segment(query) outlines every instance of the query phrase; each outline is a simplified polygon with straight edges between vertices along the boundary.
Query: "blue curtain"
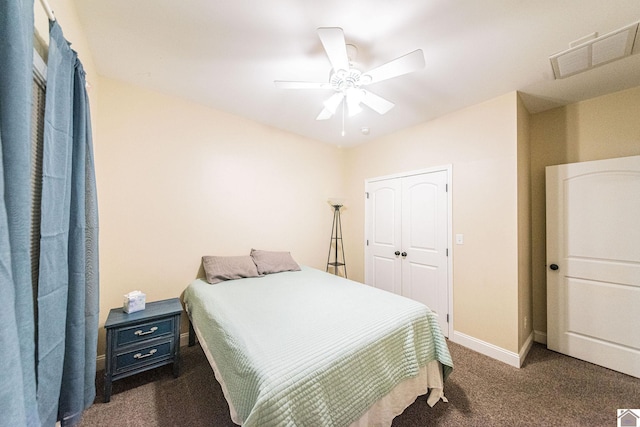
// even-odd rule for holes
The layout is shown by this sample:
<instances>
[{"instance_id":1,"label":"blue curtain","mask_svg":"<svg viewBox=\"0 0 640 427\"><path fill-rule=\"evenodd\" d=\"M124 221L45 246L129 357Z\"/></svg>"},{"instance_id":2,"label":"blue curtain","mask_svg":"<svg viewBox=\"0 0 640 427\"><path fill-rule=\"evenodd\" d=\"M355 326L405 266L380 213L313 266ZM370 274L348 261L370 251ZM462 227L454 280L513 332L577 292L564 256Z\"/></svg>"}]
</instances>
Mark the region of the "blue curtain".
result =
<instances>
[{"instance_id":1,"label":"blue curtain","mask_svg":"<svg viewBox=\"0 0 640 427\"><path fill-rule=\"evenodd\" d=\"M0 312L0 358L2 365L0 372L0 425L15 426L40 426L36 397L34 308L31 276L30 247L31 201L30 178L31 159L30 150L31 97L33 53L33 0L0 0L0 294L3 302Z\"/></svg>"},{"instance_id":2,"label":"blue curtain","mask_svg":"<svg viewBox=\"0 0 640 427\"><path fill-rule=\"evenodd\" d=\"M57 23L51 23L45 115L39 285L35 305L31 271L30 230L31 226L31 113L33 69L33 0L0 0L0 293L3 304L0 314L0 426L54 426L58 419L64 427L79 424L82 412L95 400L95 367L98 325L98 215L89 108L83 67L65 39Z\"/></svg>"},{"instance_id":3,"label":"blue curtain","mask_svg":"<svg viewBox=\"0 0 640 427\"><path fill-rule=\"evenodd\" d=\"M69 257L69 280L65 356L61 390L59 404L59 418L63 427L77 425L83 411L93 403L96 394L95 385L99 298L98 239L98 221L97 200L89 106L86 90L85 72L80 61L76 58L74 70L73 125L72 184L70 214Z\"/></svg>"},{"instance_id":4,"label":"blue curtain","mask_svg":"<svg viewBox=\"0 0 640 427\"><path fill-rule=\"evenodd\" d=\"M82 65L64 37L58 23L50 23L50 41L48 59L43 162L43 173L39 284L38 289L38 327L37 396L40 418L44 425L54 425L59 418L64 426L76 425L80 420L82 411L92 403L95 397L95 365L98 324L98 219L89 108Z\"/></svg>"}]
</instances>

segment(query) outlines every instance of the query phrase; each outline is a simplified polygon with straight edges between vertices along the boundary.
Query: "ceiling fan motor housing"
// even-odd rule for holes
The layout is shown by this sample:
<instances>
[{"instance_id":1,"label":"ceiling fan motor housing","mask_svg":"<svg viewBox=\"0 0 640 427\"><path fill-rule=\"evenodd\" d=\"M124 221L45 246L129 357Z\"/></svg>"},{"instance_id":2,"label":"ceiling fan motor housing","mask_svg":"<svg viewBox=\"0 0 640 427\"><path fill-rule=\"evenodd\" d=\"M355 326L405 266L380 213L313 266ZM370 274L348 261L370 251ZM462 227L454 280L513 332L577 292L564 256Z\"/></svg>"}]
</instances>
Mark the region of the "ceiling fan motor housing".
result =
<instances>
[{"instance_id":1,"label":"ceiling fan motor housing","mask_svg":"<svg viewBox=\"0 0 640 427\"><path fill-rule=\"evenodd\" d=\"M344 92L351 88L358 88L371 82L371 77L365 74L363 74L357 69L352 68L347 71L342 69L335 72L331 75L330 84L333 89L338 92Z\"/></svg>"}]
</instances>

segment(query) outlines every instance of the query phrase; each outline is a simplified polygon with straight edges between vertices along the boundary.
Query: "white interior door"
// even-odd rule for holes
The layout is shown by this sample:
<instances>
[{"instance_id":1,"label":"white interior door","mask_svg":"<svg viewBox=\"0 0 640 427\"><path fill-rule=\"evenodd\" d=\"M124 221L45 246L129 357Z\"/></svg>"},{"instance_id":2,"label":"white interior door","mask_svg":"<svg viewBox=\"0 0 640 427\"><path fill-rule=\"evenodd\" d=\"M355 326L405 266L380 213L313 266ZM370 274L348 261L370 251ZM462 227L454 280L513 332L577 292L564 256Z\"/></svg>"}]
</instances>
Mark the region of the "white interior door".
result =
<instances>
[{"instance_id":1,"label":"white interior door","mask_svg":"<svg viewBox=\"0 0 640 427\"><path fill-rule=\"evenodd\" d=\"M395 293L401 294L401 266L397 261L400 255L399 250L401 243L401 182L397 179L373 182L368 185L368 220L371 224L368 236L365 281L369 285Z\"/></svg>"},{"instance_id":2,"label":"white interior door","mask_svg":"<svg viewBox=\"0 0 640 427\"><path fill-rule=\"evenodd\" d=\"M447 334L448 293L447 248L447 171L434 172L402 178L402 250L401 254L402 270L402 294L425 304L437 315L443 333Z\"/></svg>"},{"instance_id":3,"label":"white interior door","mask_svg":"<svg viewBox=\"0 0 640 427\"><path fill-rule=\"evenodd\" d=\"M447 253L449 230L449 222L447 186L449 173L447 169L431 172L383 179L367 182L366 189L368 195L366 211L365 283L372 286L409 297L425 304L437 315L444 335L448 337L449 289L449 267Z\"/></svg>"},{"instance_id":4,"label":"white interior door","mask_svg":"<svg viewBox=\"0 0 640 427\"><path fill-rule=\"evenodd\" d=\"M548 348L640 378L640 156L546 167L547 197L547 272Z\"/></svg>"}]
</instances>

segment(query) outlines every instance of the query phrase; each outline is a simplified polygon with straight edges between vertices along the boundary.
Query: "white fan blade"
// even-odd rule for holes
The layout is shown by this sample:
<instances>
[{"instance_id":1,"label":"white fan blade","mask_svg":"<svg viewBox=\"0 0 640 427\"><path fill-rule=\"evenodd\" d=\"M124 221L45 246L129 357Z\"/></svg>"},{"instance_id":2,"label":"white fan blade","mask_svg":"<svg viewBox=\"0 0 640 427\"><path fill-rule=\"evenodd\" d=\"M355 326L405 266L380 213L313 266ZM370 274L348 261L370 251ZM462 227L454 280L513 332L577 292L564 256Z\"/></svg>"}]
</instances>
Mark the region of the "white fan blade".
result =
<instances>
[{"instance_id":1,"label":"white fan blade","mask_svg":"<svg viewBox=\"0 0 640 427\"><path fill-rule=\"evenodd\" d=\"M331 85L328 83L313 82L295 81L281 81L277 80L273 82L277 88L292 89L331 89Z\"/></svg>"},{"instance_id":2,"label":"white fan blade","mask_svg":"<svg viewBox=\"0 0 640 427\"><path fill-rule=\"evenodd\" d=\"M332 117L334 115L330 111L325 108L319 113L319 114L316 118L316 120L326 120Z\"/></svg>"},{"instance_id":3,"label":"white fan blade","mask_svg":"<svg viewBox=\"0 0 640 427\"><path fill-rule=\"evenodd\" d=\"M371 80L368 84L381 81L402 75L424 68L425 62L423 51L420 49L414 51L380 66L364 74L363 77L369 76Z\"/></svg>"},{"instance_id":4,"label":"white fan blade","mask_svg":"<svg viewBox=\"0 0 640 427\"><path fill-rule=\"evenodd\" d=\"M333 116L344 97L343 93L339 92L336 92L329 98L324 102L324 108L317 117L316 120L324 120L329 118Z\"/></svg>"},{"instance_id":5,"label":"white fan blade","mask_svg":"<svg viewBox=\"0 0 640 427\"><path fill-rule=\"evenodd\" d=\"M380 114L384 114L388 112L395 104L369 91L364 90L364 95L361 100L361 102Z\"/></svg>"},{"instance_id":6,"label":"white fan blade","mask_svg":"<svg viewBox=\"0 0 640 427\"><path fill-rule=\"evenodd\" d=\"M325 108L331 112L334 115L338 107L342 101L345 95L341 92L336 92L328 99L323 103Z\"/></svg>"},{"instance_id":7,"label":"white fan blade","mask_svg":"<svg viewBox=\"0 0 640 427\"><path fill-rule=\"evenodd\" d=\"M318 28L317 32L327 54L330 62L334 71L342 70L349 71L349 63L343 31L341 28L335 27L330 27L328 28Z\"/></svg>"}]
</instances>

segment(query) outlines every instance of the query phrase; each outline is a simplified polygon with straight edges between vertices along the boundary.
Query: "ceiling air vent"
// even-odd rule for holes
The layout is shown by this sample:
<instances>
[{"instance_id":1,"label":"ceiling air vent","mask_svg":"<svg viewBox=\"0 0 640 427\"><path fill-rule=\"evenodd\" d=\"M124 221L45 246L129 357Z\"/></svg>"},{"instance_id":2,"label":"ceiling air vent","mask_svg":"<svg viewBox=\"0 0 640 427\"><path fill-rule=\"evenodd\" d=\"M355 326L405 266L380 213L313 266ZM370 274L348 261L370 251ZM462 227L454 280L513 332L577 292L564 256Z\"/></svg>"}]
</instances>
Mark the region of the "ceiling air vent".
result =
<instances>
[{"instance_id":1,"label":"ceiling air vent","mask_svg":"<svg viewBox=\"0 0 640 427\"><path fill-rule=\"evenodd\" d=\"M570 44L569 49L550 56L551 65L556 79L565 78L630 55L640 51L640 43L638 33L639 21L622 28L599 37L595 33Z\"/></svg>"}]
</instances>

